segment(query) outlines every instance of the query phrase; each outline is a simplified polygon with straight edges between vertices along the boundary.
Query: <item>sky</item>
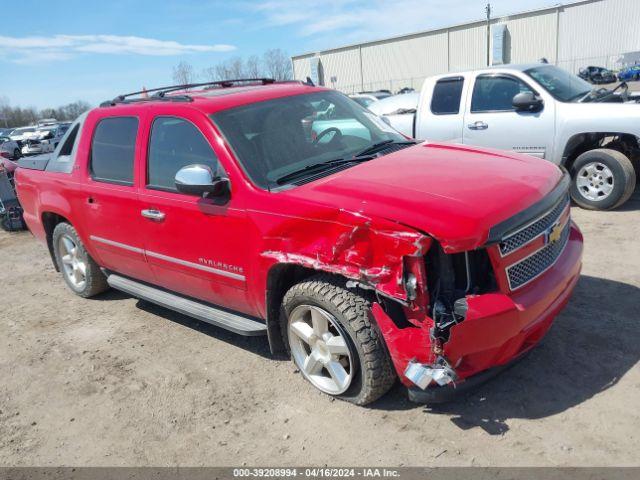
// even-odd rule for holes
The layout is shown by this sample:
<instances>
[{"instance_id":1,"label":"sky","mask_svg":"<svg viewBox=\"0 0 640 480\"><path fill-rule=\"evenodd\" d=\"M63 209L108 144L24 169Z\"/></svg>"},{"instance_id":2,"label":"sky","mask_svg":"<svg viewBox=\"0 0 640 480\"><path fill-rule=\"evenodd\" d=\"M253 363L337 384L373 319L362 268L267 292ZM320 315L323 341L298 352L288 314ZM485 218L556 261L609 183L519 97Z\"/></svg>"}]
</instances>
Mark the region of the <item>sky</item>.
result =
<instances>
[{"instance_id":1,"label":"sky","mask_svg":"<svg viewBox=\"0 0 640 480\"><path fill-rule=\"evenodd\" d=\"M369 0L260 0L256 1L180 0L59 0L52 2L37 0L0 0L3 21L0 31L0 98L15 106L54 107L78 100L85 100L94 105L122 93L171 84L173 67L183 60L191 64L197 73L230 57L260 55L267 49L279 48L292 55L455 24L483 18L486 0L401 0L391 1ZM492 0L494 17L557 4L558 0Z\"/></svg>"}]
</instances>

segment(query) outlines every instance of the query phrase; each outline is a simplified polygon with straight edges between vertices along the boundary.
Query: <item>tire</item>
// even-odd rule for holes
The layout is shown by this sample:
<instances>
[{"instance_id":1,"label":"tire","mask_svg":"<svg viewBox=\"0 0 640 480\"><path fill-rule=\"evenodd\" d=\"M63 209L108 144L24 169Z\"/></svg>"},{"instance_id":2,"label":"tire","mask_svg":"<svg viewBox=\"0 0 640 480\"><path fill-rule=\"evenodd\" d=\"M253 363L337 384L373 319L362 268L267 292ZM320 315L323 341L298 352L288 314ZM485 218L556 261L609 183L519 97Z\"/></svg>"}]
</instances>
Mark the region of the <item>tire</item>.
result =
<instances>
[{"instance_id":1,"label":"tire","mask_svg":"<svg viewBox=\"0 0 640 480\"><path fill-rule=\"evenodd\" d=\"M62 275L69 288L80 297L87 298L94 296L109 289L106 277L95 262L87 252L76 231L70 224L62 222L56 225L52 237L55 260ZM84 265L84 274L81 273L83 269L80 265ZM72 244L76 248L74 254ZM76 271L80 273L76 277Z\"/></svg>"},{"instance_id":2,"label":"tire","mask_svg":"<svg viewBox=\"0 0 640 480\"><path fill-rule=\"evenodd\" d=\"M323 274L311 278L293 286L284 297L281 312L281 330L285 345L291 355L292 360L305 378L317 388L327 394L358 405L364 405L375 401L387 392L395 382L396 376L382 337L370 317L371 302L361 293L348 290L345 286L345 282L332 276ZM349 368L344 367L344 371L349 373L349 384L341 391L325 388L325 383L336 383L334 375L330 375L331 360L321 366L318 374L307 373L300 354L300 345L305 343L298 334L292 332L291 325L298 325L300 312L308 308L313 310L312 315L326 315L329 319L329 341L326 334L319 338L327 341L326 348L330 347L334 334L343 338L349 353L346 360L342 354L339 358L340 362L348 363ZM321 348L317 338L314 348L307 344L308 357L311 358ZM312 331L316 334L315 319L308 322L313 325ZM328 380L320 386L319 385L325 376Z\"/></svg>"},{"instance_id":3,"label":"tire","mask_svg":"<svg viewBox=\"0 0 640 480\"><path fill-rule=\"evenodd\" d=\"M626 202L633 193L636 183L636 173L630 160L623 154L615 150L602 148L588 151L577 157L571 168L572 181L570 191L573 201L582 208L593 210L609 210L617 208ZM613 188L606 188L610 184ZM597 195L593 192L600 191Z\"/></svg>"},{"instance_id":4,"label":"tire","mask_svg":"<svg viewBox=\"0 0 640 480\"><path fill-rule=\"evenodd\" d=\"M21 156L21 151L18 149L14 149L13 155L13 159L16 160L18 160Z\"/></svg>"}]
</instances>

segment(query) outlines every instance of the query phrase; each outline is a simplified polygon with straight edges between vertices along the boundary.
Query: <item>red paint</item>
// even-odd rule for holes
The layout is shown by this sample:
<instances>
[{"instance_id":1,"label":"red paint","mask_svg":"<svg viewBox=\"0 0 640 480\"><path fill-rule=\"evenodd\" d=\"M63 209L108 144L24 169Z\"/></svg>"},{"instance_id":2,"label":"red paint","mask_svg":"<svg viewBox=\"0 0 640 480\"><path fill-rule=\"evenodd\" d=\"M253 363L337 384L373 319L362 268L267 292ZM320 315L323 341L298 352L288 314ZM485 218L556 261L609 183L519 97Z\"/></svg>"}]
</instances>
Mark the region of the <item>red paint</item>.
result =
<instances>
[{"instance_id":1,"label":"red paint","mask_svg":"<svg viewBox=\"0 0 640 480\"><path fill-rule=\"evenodd\" d=\"M403 383L409 382L402 375L409 360L433 361L429 333L434 321L427 315L428 296L423 258L435 238L450 253L478 248L485 243L490 228L542 199L556 185L562 174L553 164L526 156L445 144L422 144L361 164L300 187L273 194L255 187L242 171L226 143L207 116L212 112L258 101L313 92L319 89L297 84L275 84L215 97L200 96L192 91L193 103L151 102L94 109L88 116L81 134L75 170L70 174L18 169L16 179L28 226L37 238L44 241L43 213L57 213L73 223L90 253L101 266L195 297L264 318L267 276L270 269L279 263L291 263L338 274L373 287L382 295L402 301L409 325L399 329L377 302L371 310ZM488 250L498 281L498 292L468 298L469 312L467 319L452 328L449 341L444 344L444 354L462 378L503 363L535 344L546 332L556 314L567 301L579 275L583 237L573 225L569 244L554 267L515 294L508 291L504 277L504 263L493 246ZM214 149L232 184L231 200L224 206L214 205L213 201L145 188L147 144L151 122L159 114L183 117L197 126ZM92 133L98 120L110 116L135 116L139 119L134 186L122 186L95 182L89 177L88 162ZM228 278L145 255L145 250L193 263L211 262L243 274L244 279ZM415 274L422 289L414 301L409 303L401 280L410 272ZM162 223L140 217L141 209L160 209L168 215ZM103 237L141 250L127 250L93 241L90 236ZM527 248L512 255L526 255Z\"/></svg>"}]
</instances>

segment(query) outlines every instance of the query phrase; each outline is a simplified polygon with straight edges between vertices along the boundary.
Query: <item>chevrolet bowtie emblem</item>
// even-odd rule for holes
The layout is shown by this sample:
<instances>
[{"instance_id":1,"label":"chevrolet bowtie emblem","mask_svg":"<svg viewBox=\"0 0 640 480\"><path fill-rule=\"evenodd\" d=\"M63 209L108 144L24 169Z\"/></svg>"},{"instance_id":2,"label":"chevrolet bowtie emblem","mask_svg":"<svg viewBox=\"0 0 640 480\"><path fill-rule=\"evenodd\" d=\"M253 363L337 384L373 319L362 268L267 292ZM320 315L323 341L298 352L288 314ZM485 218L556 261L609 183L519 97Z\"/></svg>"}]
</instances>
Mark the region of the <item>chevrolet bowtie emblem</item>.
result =
<instances>
[{"instance_id":1,"label":"chevrolet bowtie emblem","mask_svg":"<svg viewBox=\"0 0 640 480\"><path fill-rule=\"evenodd\" d=\"M547 243L549 244L553 244L557 242L560 238L562 234L563 228L563 226L559 223L557 223L551 227L547 234Z\"/></svg>"}]
</instances>

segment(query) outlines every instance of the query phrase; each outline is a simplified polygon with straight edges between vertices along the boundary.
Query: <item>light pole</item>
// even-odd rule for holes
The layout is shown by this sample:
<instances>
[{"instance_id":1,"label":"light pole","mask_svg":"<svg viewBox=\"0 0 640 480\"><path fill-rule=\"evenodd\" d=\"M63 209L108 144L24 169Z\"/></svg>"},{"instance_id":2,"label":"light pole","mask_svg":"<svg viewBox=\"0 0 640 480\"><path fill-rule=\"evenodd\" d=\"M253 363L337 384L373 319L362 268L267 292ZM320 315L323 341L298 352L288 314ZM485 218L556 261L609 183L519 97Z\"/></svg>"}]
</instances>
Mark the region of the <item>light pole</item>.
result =
<instances>
[{"instance_id":1,"label":"light pole","mask_svg":"<svg viewBox=\"0 0 640 480\"><path fill-rule=\"evenodd\" d=\"M488 2L485 8L487 21L486 43L487 51L487 66L490 66L490 40L491 34L490 30L491 10L491 6Z\"/></svg>"}]
</instances>

